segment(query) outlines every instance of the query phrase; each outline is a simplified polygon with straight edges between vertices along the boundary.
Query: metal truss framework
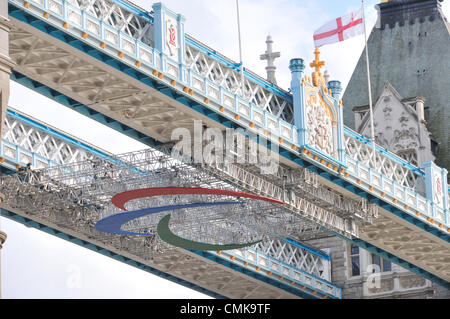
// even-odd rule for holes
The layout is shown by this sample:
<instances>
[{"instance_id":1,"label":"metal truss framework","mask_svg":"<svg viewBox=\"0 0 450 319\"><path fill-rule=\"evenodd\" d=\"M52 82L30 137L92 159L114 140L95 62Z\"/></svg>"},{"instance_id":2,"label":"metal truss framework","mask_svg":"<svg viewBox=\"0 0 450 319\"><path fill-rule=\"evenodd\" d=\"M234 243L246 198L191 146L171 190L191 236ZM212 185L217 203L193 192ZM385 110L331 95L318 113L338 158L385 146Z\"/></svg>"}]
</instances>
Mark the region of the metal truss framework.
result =
<instances>
[{"instance_id":1,"label":"metal truss framework","mask_svg":"<svg viewBox=\"0 0 450 319\"><path fill-rule=\"evenodd\" d=\"M139 167L131 167L120 159L93 149L76 140L70 140L70 137L42 123L10 109L7 118L9 125L5 136L16 138L9 142L3 141L3 151L6 142L12 146L14 141L20 141L23 147L15 147L23 156L16 154L10 157L3 153L1 155L9 161L24 164L29 158L33 168L39 165L36 158L38 151L52 145L61 145L54 149L55 153L42 153L41 155L53 156L59 159L58 163L54 161L48 161L49 170L20 170L18 174L2 179L2 191L8 194L10 208L25 212L27 216L46 220L63 228L78 232L85 228L90 229L89 236L101 237L93 228L96 222L95 215L100 213L109 202L104 199L124 188L108 186L107 177L121 179L136 177L141 180L144 173L143 168L154 173L149 179L163 178L164 170L175 170L176 164L158 151L146 152L144 157L133 157ZM311 252L298 244L268 244L260 247L272 247L268 252L255 250L257 254L265 254L273 259L273 263L281 261L305 272L305 282L311 284L313 280L315 288L325 290L333 296L339 296L340 291L319 279L311 279L310 273L317 278L329 279L329 273L325 270L329 268L329 259ZM144 246L135 246L133 252L140 256L147 256L150 251L151 258L158 253L166 253L175 249L160 241L156 236L146 237ZM58 181L65 184L81 180L85 183L82 188L68 190L57 183L55 179L47 180L42 173L46 171L59 176L65 172L65 178ZM82 164L72 164L73 157L60 157L59 153L64 147L70 148L74 154L84 154L88 160ZM195 219L183 218L182 223L190 229L203 230L199 216L203 212L195 212ZM172 178L172 183L179 185L191 185L192 174L178 174L178 181ZM131 222L127 228L142 231L142 222ZM82 169L96 170L91 179L82 176ZM123 170L112 173L113 162L119 163ZM207 174L201 174L198 184L207 182ZM131 181L130 187L139 187L143 181ZM214 187L220 187L221 182L214 179ZM36 141L36 136L40 137L38 146L30 142ZM236 257L243 256L243 252L236 252ZM292 277L300 278L295 270ZM147 247L149 252L141 251ZM166 199L158 204L167 203ZM65 167L58 165L67 163ZM213 228L207 227L208 232ZM74 171L75 166L79 171ZM95 184L90 183L95 179ZM177 231L183 233L183 229ZM184 229L184 235L188 235ZM218 235L216 230L214 237ZM247 262L252 262L251 258Z\"/></svg>"},{"instance_id":2,"label":"metal truss framework","mask_svg":"<svg viewBox=\"0 0 450 319\"><path fill-rule=\"evenodd\" d=\"M163 141L169 141L173 130L178 127L193 128L195 118L188 114L168 105L166 101L155 96L155 92L150 88L144 89L132 86L118 77L114 77L109 73L94 66L29 33L15 29L11 35L10 54L13 59L18 62L17 70L26 74L33 73L32 77L39 77L41 82L59 86L62 92L76 92L77 100L82 101L87 105L97 108L103 112L127 119L134 126L138 125L145 131L149 131ZM305 201L294 197L292 201L294 210L303 210L310 214L311 218L330 225L340 232L348 232L352 237L358 233L354 224L349 224L340 217L314 205L310 205ZM337 205L336 212L344 212L349 210ZM332 203L337 203L338 199L332 199ZM278 187L279 196L283 196L280 192ZM331 198L330 194L324 198ZM32 43L38 43L34 47ZM43 55L49 57L44 59Z\"/></svg>"},{"instance_id":3,"label":"metal truss framework","mask_svg":"<svg viewBox=\"0 0 450 319\"><path fill-rule=\"evenodd\" d=\"M274 257L287 263L295 266L300 269L305 269L307 272L321 278L325 274L329 274L331 270L327 268L330 264L324 262L324 259L317 255L310 254L304 249L302 249L285 241L279 240L267 240L258 244L253 247L257 250Z\"/></svg>"},{"instance_id":4,"label":"metal truss framework","mask_svg":"<svg viewBox=\"0 0 450 319\"><path fill-rule=\"evenodd\" d=\"M244 92L241 93L240 76L235 63L202 44L190 36L186 36L187 43L186 47L188 68L212 82L216 87L210 86L208 91L218 91L223 88L231 94L237 94L252 105L258 106L259 111L263 110L284 120L288 123L292 123L292 110L291 96L286 92L272 86L248 71L244 80ZM144 128L156 126L157 131L167 138L167 134L173 127L168 128L160 127L161 116L172 119L172 123L188 127L193 126L188 116L178 109L162 110L159 98L147 100L148 94L136 88L121 87L128 92L127 99L117 98L108 99L120 105L105 105L108 111L112 111L126 120L133 120ZM127 2L108 1L98 0L89 1L71 0L71 4L118 30L133 38L146 44L152 46L148 40L144 40L138 36L143 33L150 34L148 25L152 24L153 18L145 11ZM350 157L365 164L401 185L414 189L417 185L417 177L423 176L423 172L409 163L385 151L378 147L375 154L363 143L353 134L347 134L346 143L346 148ZM101 101L95 99L90 101L82 100L85 105L99 104L108 104L108 101ZM58 0L48 0L53 2L52 8L63 8ZM250 108L244 106L243 114L251 113ZM101 82L110 85L109 80L113 80L108 77ZM205 84L201 82L199 90L203 91ZM223 104L227 106L227 97L224 96ZM229 96L228 99L232 106L233 96ZM44 65L41 69L47 68L52 66ZM423 183L419 183L419 188L423 188ZM94 88L85 84L85 88ZM55 12L64 15L66 11L62 12ZM67 72L72 67L64 68ZM40 3L45 0L35 0ZM76 67L78 62L73 62ZM257 110L251 111L256 114ZM98 94L93 95L98 98Z\"/></svg>"},{"instance_id":5,"label":"metal truss framework","mask_svg":"<svg viewBox=\"0 0 450 319\"><path fill-rule=\"evenodd\" d=\"M68 45L62 43L57 43L51 35L43 35L24 23L14 20L11 49L13 58L19 63L18 71L44 85L58 89L57 94L68 96L93 109L93 117L97 111L114 119L162 142L168 141L168 133L175 127L192 125L192 120L196 117L188 113L187 108L178 108L148 87L130 79L112 68L100 63L94 59L74 50ZM391 175L393 179L401 185L405 185L406 177L400 173ZM67 86L57 82L64 78L70 74L71 80ZM375 163L387 161L375 160L373 167L379 171L383 167ZM147 104L142 98L146 94L151 97L152 102ZM414 171L406 162L399 160L394 161ZM113 87L109 91L109 83L108 78L113 78ZM386 152L382 155L390 160L394 158ZM29 56L33 56L33 61L28 65L26 61ZM36 45L36 50L30 49L34 41L39 41ZM21 67L19 61L26 60ZM140 115L136 119L132 118L139 113ZM139 108L140 103L144 104L143 108ZM352 192L357 193L356 186ZM73 59L75 64L71 65Z\"/></svg>"},{"instance_id":6,"label":"metal truss framework","mask_svg":"<svg viewBox=\"0 0 450 319\"><path fill-rule=\"evenodd\" d=\"M103 212L106 202L102 199L97 199L96 203L92 202L92 197L108 197L103 190L99 192L98 188L104 189L101 184L90 185L86 183L83 188L65 188L60 184L75 180L77 173L62 179L56 180L55 178L47 179L43 170L34 172L30 171L17 174L1 179L1 188L7 199L5 204L8 210L25 212L26 216L32 219L44 221L46 225L53 224L62 229L68 229L74 233L79 233L109 246L119 247L121 251L129 252L148 261L150 260L159 266L165 263L161 259L175 251L180 251L158 240L157 236L151 236L138 238L104 234L97 231L94 227L99 215ZM316 290L324 290L329 295L331 286L332 296L339 296L340 292L335 290L330 284L317 278L328 277L328 273L322 270L330 265L324 266L315 255L297 246L293 247L290 243L286 243L278 248L279 259L287 264L294 264L311 271L318 277L312 281ZM197 233L201 229L202 219L197 216L203 212L195 212L196 218L194 223L190 223L185 217L180 221L185 225L196 228ZM181 262L179 266L173 265L166 270L170 271L186 269L183 263L191 259L178 256L176 263ZM127 229L148 229L148 219L139 223L129 224ZM68 168L62 167L54 167L49 170L54 177ZM89 189L97 189L97 196L91 192L89 196L81 196L80 192L88 192ZM97 171L97 178L104 181L111 176L100 175L104 171ZM275 246L266 252L262 252L270 256L276 252ZM78 180L86 180L86 176L78 176ZM217 282L208 277L208 284ZM155 180L156 175L147 176L151 180ZM116 170L119 179L124 177ZM143 177L139 171L140 179L141 184ZM311 281L311 275L304 277ZM219 217L214 222L220 222ZM111 167L107 167L109 173ZM125 241L130 245L124 245ZM167 203L166 197L163 202ZM298 275L295 279L300 280ZM183 230L186 236L186 229ZM294 286L294 281L290 284ZM132 183L133 187L137 184Z\"/></svg>"},{"instance_id":7,"label":"metal truss framework","mask_svg":"<svg viewBox=\"0 0 450 319\"><path fill-rule=\"evenodd\" d=\"M224 88L230 92L237 95L259 107L260 109L268 112L284 120L289 123L293 124L293 103L260 85L252 81L246 76L243 82L240 72L236 66L232 67L233 64L226 65L211 57L211 55L204 52L191 45L186 44L186 63L188 67L197 73L205 77L220 87ZM224 104L231 106L233 102L231 97L224 99ZM289 93L285 92L286 96Z\"/></svg>"},{"instance_id":8,"label":"metal truss framework","mask_svg":"<svg viewBox=\"0 0 450 319\"><path fill-rule=\"evenodd\" d=\"M15 110L10 109L6 117L3 135L3 145L2 155L10 160L25 164L31 163L32 167L38 169L56 165L67 165L96 157L90 152L53 135L25 122L22 118L15 116L21 114Z\"/></svg>"},{"instance_id":9,"label":"metal truss framework","mask_svg":"<svg viewBox=\"0 0 450 319\"><path fill-rule=\"evenodd\" d=\"M67 0L69 4L74 8L68 10L67 19L72 22L81 24L81 15L77 9L81 9L96 18L125 33L131 37L153 46L153 17L149 14L142 14L143 10L130 2L126 1L102 0ZM48 4L49 10L63 16L63 6L60 0L47 0ZM43 6L45 0L30 0ZM95 27L94 24L90 24L90 27ZM141 15L136 13L141 11ZM117 4L120 2L122 5ZM126 3L127 7L124 6Z\"/></svg>"},{"instance_id":10,"label":"metal truss framework","mask_svg":"<svg viewBox=\"0 0 450 319\"><path fill-rule=\"evenodd\" d=\"M247 165L242 166L234 163L236 159L229 158L223 162L218 162L211 158L207 158L203 164L194 164L199 171L208 172L219 180L227 182L245 191L275 199L285 203L289 211L302 219L309 222L309 226L302 229L297 229L296 237L303 240L324 235L323 227L350 237L357 236L358 232L355 221L358 220L363 223L370 223L377 215L377 210L375 205L368 204L365 199L359 201L344 197L332 190L325 187L318 182L318 175L306 169L301 168L293 169L283 165L278 166L277 175L269 175L262 173L260 169ZM149 164L149 159L153 157L153 150L143 150L122 155L118 157L125 162L129 163L143 171L149 171L154 168ZM172 149L168 146L159 148L164 154L170 154ZM184 160L189 163L191 159L186 157Z\"/></svg>"},{"instance_id":11,"label":"metal truss framework","mask_svg":"<svg viewBox=\"0 0 450 319\"><path fill-rule=\"evenodd\" d=\"M378 150L374 151L372 145L368 143L366 139L360 140L354 137L355 133L353 135L345 134L345 143L346 153L349 158L359 163L361 163L385 176L398 184L419 192L423 193L424 182L423 173L418 167L412 167L412 164L407 165L406 161L402 163L402 159L398 158L394 159L395 155L390 153L387 157L388 152L382 153L381 148L377 145ZM349 164L351 170L356 171L356 167L351 161ZM374 181L375 185L381 185L381 181ZM350 131L348 128L346 133Z\"/></svg>"}]
</instances>

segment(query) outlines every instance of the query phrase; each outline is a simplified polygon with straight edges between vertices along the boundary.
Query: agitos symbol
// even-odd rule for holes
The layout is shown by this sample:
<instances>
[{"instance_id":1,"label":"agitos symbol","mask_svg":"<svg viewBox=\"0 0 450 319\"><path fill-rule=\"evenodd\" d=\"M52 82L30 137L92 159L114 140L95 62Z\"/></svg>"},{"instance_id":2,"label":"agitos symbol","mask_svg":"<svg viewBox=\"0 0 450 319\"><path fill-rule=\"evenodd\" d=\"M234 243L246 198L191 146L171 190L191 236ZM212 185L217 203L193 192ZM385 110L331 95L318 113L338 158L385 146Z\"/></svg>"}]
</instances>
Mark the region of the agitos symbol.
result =
<instances>
[{"instance_id":1,"label":"agitos symbol","mask_svg":"<svg viewBox=\"0 0 450 319\"><path fill-rule=\"evenodd\" d=\"M205 202L165 206L149 208L130 212L125 209L125 204L132 200L158 196L181 195L220 195L238 198L248 198L285 205L283 202L273 199L248 193L227 190L198 188L187 188L168 187L164 188L153 188L141 189L129 191L115 195L111 201L116 207L125 211L125 212L107 217L99 221L96 225L96 229L102 232L122 235L149 236L154 234L144 233L135 233L126 231L122 229L123 225L135 219L158 213L180 209L202 207L209 207L227 205L236 205L244 203L242 202L231 201L215 202ZM253 245L260 241L255 242L239 244L216 245L212 244L197 242L179 237L170 230L169 226L171 215L169 214L162 218L158 224L157 228L157 232L160 238L166 242L174 246L186 249L205 251L213 251L238 249Z\"/></svg>"}]
</instances>

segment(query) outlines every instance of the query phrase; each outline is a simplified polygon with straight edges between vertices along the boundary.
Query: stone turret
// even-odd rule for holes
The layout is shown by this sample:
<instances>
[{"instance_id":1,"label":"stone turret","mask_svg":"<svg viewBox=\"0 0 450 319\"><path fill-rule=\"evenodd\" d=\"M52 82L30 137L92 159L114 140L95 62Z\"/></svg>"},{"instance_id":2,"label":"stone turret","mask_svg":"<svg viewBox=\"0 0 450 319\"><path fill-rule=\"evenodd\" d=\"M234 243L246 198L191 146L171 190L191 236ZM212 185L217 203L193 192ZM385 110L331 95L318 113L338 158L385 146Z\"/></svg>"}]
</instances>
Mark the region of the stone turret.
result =
<instances>
[{"instance_id":1,"label":"stone turret","mask_svg":"<svg viewBox=\"0 0 450 319\"><path fill-rule=\"evenodd\" d=\"M419 104L419 117L423 115L434 140L439 144L436 156L436 164L445 168L450 168L450 113L448 109L450 98L450 26L441 9L441 0L391 0L378 4L378 21L369 38L368 43L370 61L373 101L382 93L385 83L389 82L398 92L401 96L408 97L422 96L426 101L426 108L422 111ZM351 78L343 97L345 124L355 129L353 109L369 104L365 55L363 52Z\"/></svg>"}]
</instances>

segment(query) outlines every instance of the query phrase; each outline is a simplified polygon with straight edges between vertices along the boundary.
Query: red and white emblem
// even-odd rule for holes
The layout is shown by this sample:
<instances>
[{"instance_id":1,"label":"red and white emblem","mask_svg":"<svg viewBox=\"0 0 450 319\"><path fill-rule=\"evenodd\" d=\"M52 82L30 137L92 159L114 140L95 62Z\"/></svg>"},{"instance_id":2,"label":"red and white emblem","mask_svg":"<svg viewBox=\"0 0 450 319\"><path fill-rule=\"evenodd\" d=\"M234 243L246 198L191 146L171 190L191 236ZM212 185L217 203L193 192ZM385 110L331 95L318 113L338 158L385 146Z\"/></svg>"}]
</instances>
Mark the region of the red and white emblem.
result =
<instances>
[{"instance_id":1,"label":"red and white emblem","mask_svg":"<svg viewBox=\"0 0 450 319\"><path fill-rule=\"evenodd\" d=\"M169 31L169 44L174 45L172 46L176 46L176 32L175 28L172 23L168 29Z\"/></svg>"},{"instance_id":2,"label":"red and white emblem","mask_svg":"<svg viewBox=\"0 0 450 319\"><path fill-rule=\"evenodd\" d=\"M437 174L435 174L434 182L435 186L434 193L434 201L440 206L444 205L443 204L443 195L442 182L441 177Z\"/></svg>"},{"instance_id":3,"label":"red and white emblem","mask_svg":"<svg viewBox=\"0 0 450 319\"><path fill-rule=\"evenodd\" d=\"M177 60L178 58L178 26L176 22L172 19L168 17L166 20L166 42L167 52L168 54L172 59Z\"/></svg>"}]
</instances>

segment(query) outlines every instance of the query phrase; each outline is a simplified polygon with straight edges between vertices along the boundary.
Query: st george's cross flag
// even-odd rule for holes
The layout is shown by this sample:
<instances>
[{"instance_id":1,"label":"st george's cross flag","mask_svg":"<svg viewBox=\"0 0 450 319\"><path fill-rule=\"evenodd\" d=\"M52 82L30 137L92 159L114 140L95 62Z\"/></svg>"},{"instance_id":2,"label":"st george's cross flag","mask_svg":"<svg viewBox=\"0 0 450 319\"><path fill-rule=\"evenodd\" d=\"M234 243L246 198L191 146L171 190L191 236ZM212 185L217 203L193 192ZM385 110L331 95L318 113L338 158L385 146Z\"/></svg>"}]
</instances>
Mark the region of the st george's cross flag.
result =
<instances>
[{"instance_id":1,"label":"st george's cross flag","mask_svg":"<svg viewBox=\"0 0 450 319\"><path fill-rule=\"evenodd\" d=\"M314 39L315 47L317 48L324 45L343 41L347 39L364 33L364 25L362 8L359 9L344 16L328 22L317 30L314 34Z\"/></svg>"}]
</instances>

